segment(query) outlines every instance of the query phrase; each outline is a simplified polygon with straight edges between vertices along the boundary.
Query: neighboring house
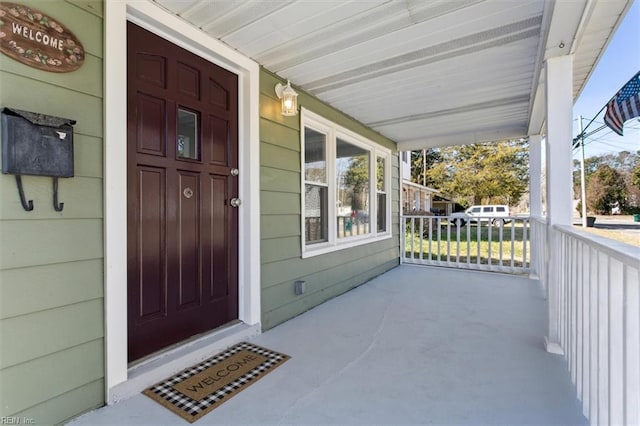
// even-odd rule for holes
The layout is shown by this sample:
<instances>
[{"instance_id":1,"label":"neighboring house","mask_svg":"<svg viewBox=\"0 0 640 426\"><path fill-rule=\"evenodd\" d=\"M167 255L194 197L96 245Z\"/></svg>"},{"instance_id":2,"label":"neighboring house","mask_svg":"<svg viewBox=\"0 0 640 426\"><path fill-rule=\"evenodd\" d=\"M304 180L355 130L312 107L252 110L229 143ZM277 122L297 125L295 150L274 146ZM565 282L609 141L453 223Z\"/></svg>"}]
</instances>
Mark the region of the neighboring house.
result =
<instances>
[{"instance_id":1,"label":"neighboring house","mask_svg":"<svg viewBox=\"0 0 640 426\"><path fill-rule=\"evenodd\" d=\"M300 2L228 3L230 9L219 10L209 1L22 0L18 6L2 1L4 24L14 16L37 21L33 30L18 31L14 36L44 42L39 26L61 33L68 28L84 46L84 64L72 73L47 72L61 61L6 42L10 25L1 28L0 105L74 120L74 177L58 179L60 212L52 207L52 178L23 176L24 201L33 200L33 211L24 210L14 175L0 174L0 417L34 418L36 424L59 423L90 409L124 398L217 350L267 330L400 264L399 226L401 183L398 151L531 134L533 156L539 157L543 130L548 137L549 179L561 183L551 187L549 225L564 221L564 196L570 192L570 153L572 96L579 92L629 2L616 0L603 14L596 3L530 1L507 8L504 2L466 2L477 11L452 3L417 2L417 16L402 2L386 2L378 11L365 2ZM362 34L372 37L403 34L404 50L393 40L365 52L376 64L354 63L349 51L324 62L335 51L361 45ZM432 76L430 85L417 81L402 89L418 96L407 104L397 92L395 73L417 60L438 67L430 72L415 68L416 76ZM273 87L289 76L298 93L299 116L284 116ZM499 64L503 76L445 61L450 48L455 62L479 54L483 64ZM279 7L290 11L292 17L321 17L317 27L294 21L289 32L276 30L288 19L276 13ZM57 47L71 67L79 60L80 49L67 37ZM373 27L370 31L328 27L348 18ZM417 39L425 27L411 27L417 20L428 27L442 15L438 30ZM430 87L444 93L443 103L421 92ZM486 76L500 86L486 87L472 79ZM295 295L294 282L306 281L306 293ZM587 48L570 43L591 34ZM501 86L511 70L517 71L513 84ZM325 65L346 64L347 70L325 69ZM411 32L397 31L397 24L406 22ZM438 205L421 198L419 204L432 209ZM276 45L259 60L253 60L272 43ZM198 346L184 343L199 334ZM316 35L325 28L335 39ZM461 18L449 20L449 13L462 13ZM573 54L582 66L572 69ZM335 92L347 85L354 93ZM351 14L332 13L343 6ZM164 359L157 355L172 347Z\"/></svg>"},{"instance_id":2,"label":"neighboring house","mask_svg":"<svg viewBox=\"0 0 640 426\"><path fill-rule=\"evenodd\" d=\"M452 215L451 213L464 210L464 207L452 200L441 195L434 195L432 203L433 207L432 208L437 215L446 216Z\"/></svg>"},{"instance_id":3,"label":"neighboring house","mask_svg":"<svg viewBox=\"0 0 640 426\"><path fill-rule=\"evenodd\" d=\"M402 186L403 214L431 214L433 207L433 199L435 194L439 193L438 190L409 181L403 179Z\"/></svg>"},{"instance_id":4,"label":"neighboring house","mask_svg":"<svg viewBox=\"0 0 640 426\"><path fill-rule=\"evenodd\" d=\"M439 193L438 190L412 182L411 177L411 151L403 151L400 155L400 165L402 177L402 210L403 214L430 214L433 206L432 201L435 194Z\"/></svg>"}]
</instances>

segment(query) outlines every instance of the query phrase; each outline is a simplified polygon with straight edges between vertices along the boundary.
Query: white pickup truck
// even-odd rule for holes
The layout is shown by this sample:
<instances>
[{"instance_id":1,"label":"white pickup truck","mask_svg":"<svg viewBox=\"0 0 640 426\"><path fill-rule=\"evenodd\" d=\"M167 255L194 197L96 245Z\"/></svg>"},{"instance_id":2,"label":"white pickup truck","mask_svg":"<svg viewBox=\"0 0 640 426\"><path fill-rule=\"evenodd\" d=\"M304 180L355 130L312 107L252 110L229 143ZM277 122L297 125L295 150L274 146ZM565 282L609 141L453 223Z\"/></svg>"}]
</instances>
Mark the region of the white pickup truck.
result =
<instances>
[{"instance_id":1,"label":"white pickup truck","mask_svg":"<svg viewBox=\"0 0 640 426\"><path fill-rule=\"evenodd\" d=\"M490 222L494 224L507 223L511 220L509 208L507 205L474 205L462 212L452 213L448 219L454 223L459 223L461 227L468 222Z\"/></svg>"}]
</instances>

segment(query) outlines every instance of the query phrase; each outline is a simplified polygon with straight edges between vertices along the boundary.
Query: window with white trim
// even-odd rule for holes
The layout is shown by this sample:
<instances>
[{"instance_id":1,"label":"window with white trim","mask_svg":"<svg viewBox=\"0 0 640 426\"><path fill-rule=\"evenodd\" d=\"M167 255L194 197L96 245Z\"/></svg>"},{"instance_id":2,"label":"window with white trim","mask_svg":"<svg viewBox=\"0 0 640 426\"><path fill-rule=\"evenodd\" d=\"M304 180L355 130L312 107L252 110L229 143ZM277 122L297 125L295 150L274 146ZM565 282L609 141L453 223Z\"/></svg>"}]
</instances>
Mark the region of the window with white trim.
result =
<instances>
[{"instance_id":1,"label":"window with white trim","mask_svg":"<svg viewBox=\"0 0 640 426\"><path fill-rule=\"evenodd\" d=\"M387 213L388 201L387 192L386 177L388 174L388 159L384 156L378 155L376 162L376 179L377 211L377 232L387 232Z\"/></svg>"},{"instance_id":2,"label":"window with white trim","mask_svg":"<svg viewBox=\"0 0 640 426\"><path fill-rule=\"evenodd\" d=\"M301 114L302 189L302 256L308 257L391 237L391 231L389 226L391 210L389 193L390 179L391 151L314 113L303 108Z\"/></svg>"}]
</instances>

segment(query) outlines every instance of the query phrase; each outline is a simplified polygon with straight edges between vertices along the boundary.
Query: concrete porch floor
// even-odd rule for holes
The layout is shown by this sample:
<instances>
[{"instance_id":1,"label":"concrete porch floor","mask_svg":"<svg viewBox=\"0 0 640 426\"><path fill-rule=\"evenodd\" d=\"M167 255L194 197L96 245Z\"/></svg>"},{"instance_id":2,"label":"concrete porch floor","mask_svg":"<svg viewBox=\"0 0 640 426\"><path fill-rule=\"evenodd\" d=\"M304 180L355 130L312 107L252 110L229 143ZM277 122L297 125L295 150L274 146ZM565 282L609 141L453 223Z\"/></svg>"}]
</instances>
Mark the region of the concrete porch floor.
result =
<instances>
[{"instance_id":1,"label":"concrete porch floor","mask_svg":"<svg viewBox=\"0 0 640 426\"><path fill-rule=\"evenodd\" d=\"M198 425L284 424L346 424L440 424L563 425L586 424L562 358L544 351L545 305L538 283L521 277L477 272L413 266L401 266L353 290L256 337L251 342L292 356L290 360L198 421ZM116 404L91 412L72 422L74 426L93 425L175 425L188 423L142 394Z\"/></svg>"}]
</instances>

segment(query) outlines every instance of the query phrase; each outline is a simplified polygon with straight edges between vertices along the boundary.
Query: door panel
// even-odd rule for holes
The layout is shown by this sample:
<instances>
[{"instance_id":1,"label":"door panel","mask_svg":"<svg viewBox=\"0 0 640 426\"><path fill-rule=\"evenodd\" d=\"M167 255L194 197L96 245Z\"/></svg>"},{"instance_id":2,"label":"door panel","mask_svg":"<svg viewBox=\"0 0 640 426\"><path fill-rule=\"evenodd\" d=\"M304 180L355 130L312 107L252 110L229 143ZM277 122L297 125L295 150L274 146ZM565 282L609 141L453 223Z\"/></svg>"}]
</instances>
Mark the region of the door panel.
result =
<instances>
[{"instance_id":1,"label":"door panel","mask_svg":"<svg viewBox=\"0 0 640 426\"><path fill-rule=\"evenodd\" d=\"M164 128L167 118L165 100L144 94L140 93L138 97L137 108L138 113L137 122L138 135L137 136L137 152L164 156L166 153L166 137Z\"/></svg>"},{"instance_id":2,"label":"door panel","mask_svg":"<svg viewBox=\"0 0 640 426\"><path fill-rule=\"evenodd\" d=\"M143 52L138 52L135 56L136 64L135 68L136 76L140 83L145 82L163 89L166 88L166 71L167 67L165 58L162 56L150 54Z\"/></svg>"},{"instance_id":3,"label":"door panel","mask_svg":"<svg viewBox=\"0 0 640 426\"><path fill-rule=\"evenodd\" d=\"M230 169L238 167L237 114L237 76L133 24L128 23L128 305L129 361L134 360L200 333L212 329L238 318L237 244L238 210L229 205L229 199L238 196L238 178L230 174Z\"/></svg>"},{"instance_id":4,"label":"door panel","mask_svg":"<svg viewBox=\"0 0 640 426\"><path fill-rule=\"evenodd\" d=\"M228 123L224 120L214 116L210 116L209 119L210 126L206 129L208 132L208 136L213 142L210 156L208 158L209 163L213 164L222 165L226 164L226 160L228 156L227 150L228 144L225 142L229 139Z\"/></svg>"},{"instance_id":5,"label":"door panel","mask_svg":"<svg viewBox=\"0 0 640 426\"><path fill-rule=\"evenodd\" d=\"M195 99L200 99L200 72L195 68L183 63L177 63L177 82L178 91L182 94Z\"/></svg>"},{"instance_id":6,"label":"door panel","mask_svg":"<svg viewBox=\"0 0 640 426\"><path fill-rule=\"evenodd\" d=\"M226 194L225 181L216 176L210 176L211 200L211 209L212 213L209 239L212 241L210 259L212 280L208 295L211 299L216 300L223 298L228 292L226 277L223 272L228 266L229 261L226 247L229 245L227 233L221 233L216 231L215 224L227 221L226 215L227 210L223 205L223 199L231 198Z\"/></svg>"},{"instance_id":7,"label":"door panel","mask_svg":"<svg viewBox=\"0 0 640 426\"><path fill-rule=\"evenodd\" d=\"M199 251L200 243L200 217L199 175L195 173L180 172L179 178L182 195L179 202L178 221L178 260L180 272L179 285L179 299L178 304L179 308L186 308L199 303L201 294L200 290L202 283Z\"/></svg>"},{"instance_id":8,"label":"door panel","mask_svg":"<svg viewBox=\"0 0 640 426\"><path fill-rule=\"evenodd\" d=\"M166 314L166 282L165 267L166 249L162 231L166 225L164 212L165 192L165 173L163 169L148 167L139 167L138 171L139 193L140 204L146 208L138 210L142 214L138 218L139 249L138 258L145 260L140 263L138 282L139 294L139 318L145 321L160 317Z\"/></svg>"}]
</instances>

